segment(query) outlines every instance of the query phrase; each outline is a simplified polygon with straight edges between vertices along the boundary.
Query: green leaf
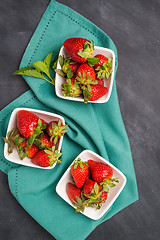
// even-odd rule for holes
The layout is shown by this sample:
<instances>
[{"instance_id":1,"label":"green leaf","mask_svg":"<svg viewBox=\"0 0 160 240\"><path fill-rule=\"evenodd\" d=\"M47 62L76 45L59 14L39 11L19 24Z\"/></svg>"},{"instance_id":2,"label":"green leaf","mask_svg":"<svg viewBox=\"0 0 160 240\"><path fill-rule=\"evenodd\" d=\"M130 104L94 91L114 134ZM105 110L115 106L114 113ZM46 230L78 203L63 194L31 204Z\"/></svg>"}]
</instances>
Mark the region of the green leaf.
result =
<instances>
[{"instance_id":1,"label":"green leaf","mask_svg":"<svg viewBox=\"0 0 160 240\"><path fill-rule=\"evenodd\" d=\"M60 48L57 54L51 62L50 65L51 69L52 67L54 71L55 70L57 66L58 58L60 50Z\"/></svg>"},{"instance_id":2,"label":"green leaf","mask_svg":"<svg viewBox=\"0 0 160 240\"><path fill-rule=\"evenodd\" d=\"M95 183L94 186L95 193L98 194L99 190L99 187L97 183Z\"/></svg>"},{"instance_id":3,"label":"green leaf","mask_svg":"<svg viewBox=\"0 0 160 240\"><path fill-rule=\"evenodd\" d=\"M48 54L46 58L45 57L44 62L47 66L48 70L49 70L50 65L51 61L51 59L53 51L52 52Z\"/></svg>"},{"instance_id":4,"label":"green leaf","mask_svg":"<svg viewBox=\"0 0 160 240\"><path fill-rule=\"evenodd\" d=\"M5 143L8 143L8 140L6 138L2 137Z\"/></svg>"},{"instance_id":5,"label":"green leaf","mask_svg":"<svg viewBox=\"0 0 160 240\"><path fill-rule=\"evenodd\" d=\"M81 50L79 50L77 54L81 57L83 58L87 57L87 53Z\"/></svg>"},{"instance_id":6,"label":"green leaf","mask_svg":"<svg viewBox=\"0 0 160 240\"><path fill-rule=\"evenodd\" d=\"M98 80L92 80L90 83L90 84L97 85L99 83Z\"/></svg>"},{"instance_id":7,"label":"green leaf","mask_svg":"<svg viewBox=\"0 0 160 240\"><path fill-rule=\"evenodd\" d=\"M67 72L67 78L72 78L73 76L73 72L71 70Z\"/></svg>"},{"instance_id":8,"label":"green leaf","mask_svg":"<svg viewBox=\"0 0 160 240\"><path fill-rule=\"evenodd\" d=\"M83 170L83 163L81 162L80 161L79 165Z\"/></svg>"},{"instance_id":9,"label":"green leaf","mask_svg":"<svg viewBox=\"0 0 160 240\"><path fill-rule=\"evenodd\" d=\"M28 67L20 69L13 73L15 76L15 74L19 75L23 75L39 78L44 79L43 74L35 69L36 68L30 67L31 68Z\"/></svg>"},{"instance_id":10,"label":"green leaf","mask_svg":"<svg viewBox=\"0 0 160 240\"><path fill-rule=\"evenodd\" d=\"M58 60L58 58L53 64L52 67L54 71L57 67Z\"/></svg>"},{"instance_id":11,"label":"green leaf","mask_svg":"<svg viewBox=\"0 0 160 240\"><path fill-rule=\"evenodd\" d=\"M60 69L55 69L55 71L58 75L62 76L65 76L65 73Z\"/></svg>"},{"instance_id":12,"label":"green leaf","mask_svg":"<svg viewBox=\"0 0 160 240\"><path fill-rule=\"evenodd\" d=\"M33 66L39 71L44 73L48 76L49 75L49 71L47 66L44 62L40 61L36 61L38 62L33 63Z\"/></svg>"},{"instance_id":13,"label":"green leaf","mask_svg":"<svg viewBox=\"0 0 160 240\"><path fill-rule=\"evenodd\" d=\"M89 84L87 87L87 88L89 92L92 92L92 88Z\"/></svg>"},{"instance_id":14,"label":"green leaf","mask_svg":"<svg viewBox=\"0 0 160 240\"><path fill-rule=\"evenodd\" d=\"M32 134L28 140L27 139L27 144L29 148L31 147L33 143L35 138L34 133L33 136Z\"/></svg>"},{"instance_id":15,"label":"green leaf","mask_svg":"<svg viewBox=\"0 0 160 240\"><path fill-rule=\"evenodd\" d=\"M52 146L52 152L56 151L55 150L55 146Z\"/></svg>"},{"instance_id":16,"label":"green leaf","mask_svg":"<svg viewBox=\"0 0 160 240\"><path fill-rule=\"evenodd\" d=\"M64 56L61 56L61 54L58 58L59 63L61 67L64 65Z\"/></svg>"},{"instance_id":17,"label":"green leaf","mask_svg":"<svg viewBox=\"0 0 160 240\"><path fill-rule=\"evenodd\" d=\"M87 59L88 61L89 66L93 67L93 66L99 62L101 60L98 58L89 58Z\"/></svg>"},{"instance_id":18,"label":"green leaf","mask_svg":"<svg viewBox=\"0 0 160 240\"><path fill-rule=\"evenodd\" d=\"M103 186L103 190L104 192L108 192L109 194L109 188L107 186Z\"/></svg>"},{"instance_id":19,"label":"green leaf","mask_svg":"<svg viewBox=\"0 0 160 240\"><path fill-rule=\"evenodd\" d=\"M109 187L114 187L116 185L113 183L108 183Z\"/></svg>"},{"instance_id":20,"label":"green leaf","mask_svg":"<svg viewBox=\"0 0 160 240\"><path fill-rule=\"evenodd\" d=\"M46 153L50 155L51 155L51 151L49 150L44 150L45 152Z\"/></svg>"},{"instance_id":21,"label":"green leaf","mask_svg":"<svg viewBox=\"0 0 160 240\"><path fill-rule=\"evenodd\" d=\"M26 66L28 67L24 67L18 70L17 70L13 73L11 74L16 75L24 75L24 71L25 73L26 71L35 69L35 68L31 66Z\"/></svg>"},{"instance_id":22,"label":"green leaf","mask_svg":"<svg viewBox=\"0 0 160 240\"><path fill-rule=\"evenodd\" d=\"M45 80L53 85L55 85L55 81L50 75L49 70L51 63L52 52L47 55L47 57L43 60L45 61L38 61L34 63L33 62L33 66L30 66L24 67L14 72L13 75L25 75L27 76L39 78ZM51 81L49 81L49 80L45 78L43 74L46 74Z\"/></svg>"}]
</instances>

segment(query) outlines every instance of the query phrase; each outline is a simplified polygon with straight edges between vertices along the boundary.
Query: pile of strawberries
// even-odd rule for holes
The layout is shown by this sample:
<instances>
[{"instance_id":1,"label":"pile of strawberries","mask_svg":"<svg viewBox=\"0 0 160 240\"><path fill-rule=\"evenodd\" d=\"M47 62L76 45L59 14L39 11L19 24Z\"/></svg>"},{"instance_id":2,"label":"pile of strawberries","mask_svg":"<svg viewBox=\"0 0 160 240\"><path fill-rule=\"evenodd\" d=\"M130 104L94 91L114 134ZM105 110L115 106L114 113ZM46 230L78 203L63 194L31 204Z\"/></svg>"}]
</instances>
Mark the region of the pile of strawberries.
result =
<instances>
[{"instance_id":1,"label":"pile of strawberries","mask_svg":"<svg viewBox=\"0 0 160 240\"><path fill-rule=\"evenodd\" d=\"M109 187L113 187L115 186L115 182L119 182L117 178L112 178L113 174L112 168L106 164L100 163L93 160L88 160L87 162L83 162L79 157L78 159L74 161L73 165L71 167L71 174L73 178L75 185L70 182L67 183L67 194L70 200L75 207L77 212L84 211L85 207L91 207L96 209L100 209L102 205L106 200L109 192Z\"/></svg>"},{"instance_id":2,"label":"pile of strawberries","mask_svg":"<svg viewBox=\"0 0 160 240\"><path fill-rule=\"evenodd\" d=\"M94 49L94 43L84 38L71 38L64 41L63 45L66 51L69 56L68 58L64 58L64 56L59 56L59 63L62 69L55 69L56 73L66 78L66 81L62 85L62 91L64 96L74 97L78 97L83 95L85 104L89 101L93 101L97 100L102 97L108 92L108 88L104 86L104 79L108 79L112 71L112 58L108 58L102 54L98 54L92 58L93 53Z\"/></svg>"},{"instance_id":3,"label":"pile of strawberries","mask_svg":"<svg viewBox=\"0 0 160 240\"><path fill-rule=\"evenodd\" d=\"M26 110L19 110L17 113L17 129L13 129L7 133L7 138L3 138L8 145L8 152L10 155L13 151L13 149L16 149L21 160L22 160L26 157L31 158L31 162L42 167L53 166L54 163L60 163L62 160L58 158L62 155L57 149L59 139L66 131L67 133L66 127L69 125L63 125L61 120L55 120L48 123L44 120L40 118L35 114Z\"/></svg>"}]
</instances>

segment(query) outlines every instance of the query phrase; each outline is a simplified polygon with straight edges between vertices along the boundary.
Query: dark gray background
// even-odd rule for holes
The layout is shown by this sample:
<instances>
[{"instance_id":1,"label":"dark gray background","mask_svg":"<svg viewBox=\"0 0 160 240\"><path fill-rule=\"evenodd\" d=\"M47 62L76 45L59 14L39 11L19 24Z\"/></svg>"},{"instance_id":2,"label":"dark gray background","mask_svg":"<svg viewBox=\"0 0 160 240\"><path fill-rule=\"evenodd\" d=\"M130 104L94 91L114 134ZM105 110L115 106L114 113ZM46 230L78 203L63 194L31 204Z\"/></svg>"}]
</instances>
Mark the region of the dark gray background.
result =
<instances>
[{"instance_id":1,"label":"dark gray background","mask_svg":"<svg viewBox=\"0 0 160 240\"><path fill-rule=\"evenodd\" d=\"M111 37L115 43L118 49L119 61L119 66L116 79L120 106L125 126L127 131L131 146L138 185L140 200L125 209L95 229L86 240L96 239L103 240L108 238L114 240L160 240L160 198L159 187L160 165L160 123L160 48L160 1L156 0L135 0L131 1L123 0L99 0L95 1L91 0L58 0L75 10L93 22ZM1 70L0 83L0 110L23 93L30 88L21 77L11 75L18 67L23 53L37 25L50 0L0 0L0 66ZM7 176L0 171L0 239L7 240L50 240L55 239L27 214L11 194L8 187Z\"/></svg>"}]
</instances>

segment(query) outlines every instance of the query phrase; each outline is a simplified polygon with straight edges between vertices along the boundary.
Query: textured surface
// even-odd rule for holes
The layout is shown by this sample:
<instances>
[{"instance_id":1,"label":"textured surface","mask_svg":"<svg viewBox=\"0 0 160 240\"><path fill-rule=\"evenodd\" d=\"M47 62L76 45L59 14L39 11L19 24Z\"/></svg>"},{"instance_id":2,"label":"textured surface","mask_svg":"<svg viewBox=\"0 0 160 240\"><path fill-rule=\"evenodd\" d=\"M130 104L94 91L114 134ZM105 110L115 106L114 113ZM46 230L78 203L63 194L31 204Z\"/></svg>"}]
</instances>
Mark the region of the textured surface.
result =
<instances>
[{"instance_id":1,"label":"textured surface","mask_svg":"<svg viewBox=\"0 0 160 240\"><path fill-rule=\"evenodd\" d=\"M59 2L63 3L75 10L93 22L109 35L113 40L117 47L119 55L119 66L116 79L121 110L131 146L138 184L140 200L116 215L110 220L102 224L92 232L88 239L104 239L108 236L114 240L125 239L151 239L155 240L160 239L159 223L160 219L159 206L160 204L158 187L158 183L160 171L160 165L158 160L160 151L159 144L159 121L160 115L159 106L160 98L159 89L160 85L159 80L159 76L160 72L159 63L160 32L158 32L160 18L159 14L160 8L159 0L155 1L136 0L132 3L128 1L105 1L99 0L94 2L90 0L82 1L64 0ZM23 53L39 21L49 2L48 0L40 1L21 1L1 0L0 5L0 32L1 36L0 55L1 72L0 85L0 91L1 97L0 110L13 100L30 88L21 77L16 77L10 74L18 67ZM1 201L0 210L0 230L2 238L6 240L15 239L19 239L49 240L54 238L49 234L28 215L16 201L9 191L6 175L0 172L0 197Z\"/></svg>"}]
</instances>

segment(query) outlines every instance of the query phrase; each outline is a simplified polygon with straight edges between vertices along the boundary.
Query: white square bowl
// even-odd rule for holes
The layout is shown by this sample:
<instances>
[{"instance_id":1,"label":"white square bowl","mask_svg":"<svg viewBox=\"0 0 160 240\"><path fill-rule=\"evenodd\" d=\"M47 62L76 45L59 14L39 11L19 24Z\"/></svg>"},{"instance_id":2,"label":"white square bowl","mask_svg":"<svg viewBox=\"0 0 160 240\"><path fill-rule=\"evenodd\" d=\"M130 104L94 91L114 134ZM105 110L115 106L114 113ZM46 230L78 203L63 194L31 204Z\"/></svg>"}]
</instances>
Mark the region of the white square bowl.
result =
<instances>
[{"instance_id":1,"label":"white square bowl","mask_svg":"<svg viewBox=\"0 0 160 240\"><path fill-rule=\"evenodd\" d=\"M59 115L44 111L34 109L26 108L17 108L13 110L13 111L10 118L6 135L6 139L7 138L7 134L10 130L15 129L17 129L17 112L20 110L26 110L35 114L40 118L41 118L47 122L48 123L51 121L60 119L62 121L63 125L65 125L65 121L63 117ZM51 167L41 167L32 163L30 158L26 157L22 160L20 158L15 148L13 151L13 153L9 154L8 153L8 145L9 144L5 143L4 148L4 157L8 160L14 163L15 163L31 167L46 169L51 169L55 167L57 165L55 164ZM57 149L60 151L62 145L63 137L62 135L59 140L57 144Z\"/></svg>"},{"instance_id":2,"label":"white square bowl","mask_svg":"<svg viewBox=\"0 0 160 240\"><path fill-rule=\"evenodd\" d=\"M111 58L112 56L112 70L113 70L108 80L106 79L104 79L104 86L108 88L108 92L102 97L99 99L95 101L89 101L87 102L94 103L104 103L108 101L110 97L112 89L114 77L115 63L115 56L114 52L110 49L105 48L96 46L94 48L93 57L98 54L102 54L108 58ZM59 98L63 98L63 99L75 101L84 102L84 100L82 96L78 97L66 97L63 95L61 86L65 81L66 78L62 76L61 76L56 73L55 78L55 90L56 94ZM66 57L64 58L69 57L69 56L66 51L63 45L60 50L59 55ZM58 69L62 69L58 61L57 68Z\"/></svg>"},{"instance_id":3,"label":"white square bowl","mask_svg":"<svg viewBox=\"0 0 160 240\"><path fill-rule=\"evenodd\" d=\"M95 161L109 165L112 168L113 172L113 178L118 178L119 182L120 183L116 183L116 186L111 188L109 186L109 191L107 199L104 204L102 202L102 207L98 210L96 210L90 207L86 207L83 213L82 211L82 214L94 220L98 220L99 219L104 215L114 202L117 198L123 189L126 183L126 178L124 174L113 165L105 159L100 156L92 151L88 150L83 150L76 158L76 159L81 158L82 161L87 161L91 159ZM56 187L56 191L58 195L74 208L75 208L72 204L68 196L66 191L67 183L69 182L74 183L73 179L71 175L71 171L70 167L73 163L75 161L73 161L61 178ZM75 213L76 215L76 211L74 209Z\"/></svg>"}]
</instances>

